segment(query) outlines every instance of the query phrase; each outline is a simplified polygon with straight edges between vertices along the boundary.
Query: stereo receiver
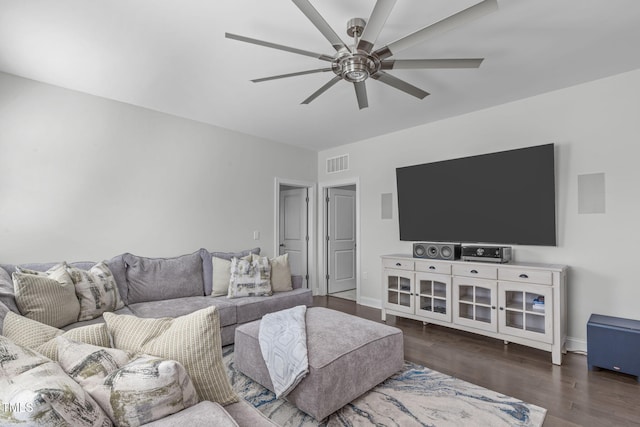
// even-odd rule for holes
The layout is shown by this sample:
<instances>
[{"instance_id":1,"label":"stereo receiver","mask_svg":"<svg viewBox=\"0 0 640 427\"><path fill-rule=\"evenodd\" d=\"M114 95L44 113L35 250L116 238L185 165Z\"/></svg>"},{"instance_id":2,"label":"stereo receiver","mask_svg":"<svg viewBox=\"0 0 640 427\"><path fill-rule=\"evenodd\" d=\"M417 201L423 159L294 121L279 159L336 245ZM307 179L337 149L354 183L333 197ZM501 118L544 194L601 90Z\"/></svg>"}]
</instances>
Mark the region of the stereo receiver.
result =
<instances>
[{"instance_id":1,"label":"stereo receiver","mask_svg":"<svg viewBox=\"0 0 640 427\"><path fill-rule=\"evenodd\" d=\"M467 261L475 261L501 263L508 263L512 258L512 248L505 246L462 246L462 260Z\"/></svg>"}]
</instances>

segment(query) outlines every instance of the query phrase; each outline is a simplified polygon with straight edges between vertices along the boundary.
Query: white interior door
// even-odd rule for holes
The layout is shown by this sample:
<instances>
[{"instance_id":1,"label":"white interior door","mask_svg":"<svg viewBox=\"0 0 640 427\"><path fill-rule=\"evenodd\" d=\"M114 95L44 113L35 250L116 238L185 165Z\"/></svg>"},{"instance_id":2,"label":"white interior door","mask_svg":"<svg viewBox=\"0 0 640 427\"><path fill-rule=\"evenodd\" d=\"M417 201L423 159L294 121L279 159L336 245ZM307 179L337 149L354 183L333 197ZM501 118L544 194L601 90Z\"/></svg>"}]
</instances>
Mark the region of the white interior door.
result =
<instances>
[{"instance_id":1,"label":"white interior door","mask_svg":"<svg viewBox=\"0 0 640 427\"><path fill-rule=\"evenodd\" d=\"M329 294L348 290L356 288L356 190L341 188L328 188L327 214L328 222L327 228L328 232L327 244L328 290Z\"/></svg>"},{"instance_id":2,"label":"white interior door","mask_svg":"<svg viewBox=\"0 0 640 427\"><path fill-rule=\"evenodd\" d=\"M279 228L279 254L288 253L292 275L300 275L306 278L308 269L308 238L308 221L307 221L308 209L307 188L294 188L280 191Z\"/></svg>"}]
</instances>

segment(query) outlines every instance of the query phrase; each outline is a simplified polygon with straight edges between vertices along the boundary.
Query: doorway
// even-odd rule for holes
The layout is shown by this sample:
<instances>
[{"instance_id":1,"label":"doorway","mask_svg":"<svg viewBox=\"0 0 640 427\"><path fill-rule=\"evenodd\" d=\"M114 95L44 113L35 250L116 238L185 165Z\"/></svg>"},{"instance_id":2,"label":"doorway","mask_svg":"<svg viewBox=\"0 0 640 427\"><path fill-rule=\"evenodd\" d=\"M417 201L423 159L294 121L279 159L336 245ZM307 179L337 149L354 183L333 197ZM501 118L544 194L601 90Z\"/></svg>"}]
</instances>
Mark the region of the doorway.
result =
<instances>
[{"instance_id":1,"label":"doorway","mask_svg":"<svg viewBox=\"0 0 640 427\"><path fill-rule=\"evenodd\" d=\"M313 230L313 202L314 184L303 182L276 179L275 245L274 252L277 255L289 254L288 259L292 275L303 277L303 287L312 288L313 268L311 261L313 257L313 240L311 230Z\"/></svg>"},{"instance_id":2,"label":"doorway","mask_svg":"<svg viewBox=\"0 0 640 427\"><path fill-rule=\"evenodd\" d=\"M357 274L358 270L357 245L358 236L357 229L357 184L352 184L325 187L324 192L324 239L325 245L323 253L324 257L326 294L337 297L357 301L358 297L358 279Z\"/></svg>"}]
</instances>

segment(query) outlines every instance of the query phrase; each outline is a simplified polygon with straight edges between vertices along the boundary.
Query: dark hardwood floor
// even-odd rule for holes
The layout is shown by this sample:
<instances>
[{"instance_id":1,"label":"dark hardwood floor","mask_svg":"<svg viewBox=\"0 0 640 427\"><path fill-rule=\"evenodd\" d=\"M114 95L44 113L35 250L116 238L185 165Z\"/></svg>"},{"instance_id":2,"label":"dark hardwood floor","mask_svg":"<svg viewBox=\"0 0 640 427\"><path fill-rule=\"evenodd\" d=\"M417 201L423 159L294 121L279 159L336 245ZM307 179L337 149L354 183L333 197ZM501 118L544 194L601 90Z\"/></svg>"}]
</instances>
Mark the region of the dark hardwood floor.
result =
<instances>
[{"instance_id":1,"label":"dark hardwood floor","mask_svg":"<svg viewBox=\"0 0 640 427\"><path fill-rule=\"evenodd\" d=\"M403 329L405 359L467 381L545 408L547 412L544 427L567 426L640 426L640 384L636 381L636 377L605 370L589 372L587 368L587 357L581 354L569 353L564 356L562 366L552 365L550 353L515 344L505 345L502 341L431 324L423 326L422 322L387 315L387 324ZM314 305L330 308L382 323L380 310L359 305L352 301L333 297L314 297Z\"/></svg>"}]
</instances>

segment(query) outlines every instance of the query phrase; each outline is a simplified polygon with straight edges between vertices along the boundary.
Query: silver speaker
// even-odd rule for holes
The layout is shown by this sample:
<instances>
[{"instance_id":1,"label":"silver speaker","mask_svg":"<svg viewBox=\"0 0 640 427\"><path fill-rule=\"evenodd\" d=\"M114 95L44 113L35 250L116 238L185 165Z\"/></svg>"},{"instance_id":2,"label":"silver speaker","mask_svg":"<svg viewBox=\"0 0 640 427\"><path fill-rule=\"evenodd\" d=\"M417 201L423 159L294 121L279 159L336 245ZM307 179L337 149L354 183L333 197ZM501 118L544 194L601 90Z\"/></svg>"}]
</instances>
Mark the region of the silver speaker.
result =
<instances>
[{"instance_id":1,"label":"silver speaker","mask_svg":"<svg viewBox=\"0 0 640 427\"><path fill-rule=\"evenodd\" d=\"M454 243L447 243L426 242L422 243L413 243L413 257L418 258L434 259L453 260L459 259L461 255L461 245Z\"/></svg>"}]
</instances>

